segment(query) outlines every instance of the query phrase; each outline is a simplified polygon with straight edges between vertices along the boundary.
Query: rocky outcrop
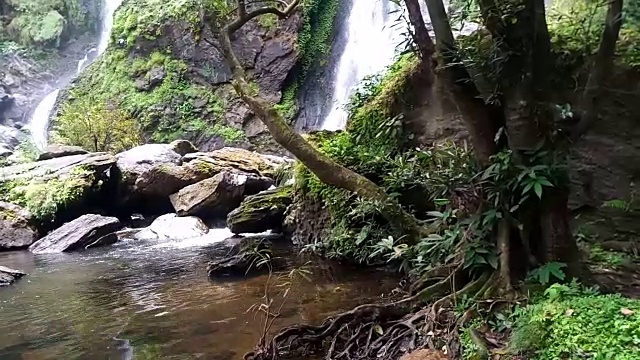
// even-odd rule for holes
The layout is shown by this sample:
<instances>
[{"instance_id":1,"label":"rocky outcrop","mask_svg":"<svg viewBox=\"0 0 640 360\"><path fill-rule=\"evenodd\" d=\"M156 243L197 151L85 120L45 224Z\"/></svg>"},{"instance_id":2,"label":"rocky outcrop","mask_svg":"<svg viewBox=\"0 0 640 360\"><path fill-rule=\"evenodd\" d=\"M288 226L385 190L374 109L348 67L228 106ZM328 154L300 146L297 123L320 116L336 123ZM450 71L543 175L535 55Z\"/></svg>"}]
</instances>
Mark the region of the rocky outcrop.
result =
<instances>
[{"instance_id":1,"label":"rocky outcrop","mask_svg":"<svg viewBox=\"0 0 640 360\"><path fill-rule=\"evenodd\" d=\"M287 235L296 246L303 246L308 244L321 243L326 239L330 228L330 214L322 202L312 197L308 197L298 193L294 197L292 205L286 210L283 225L283 233Z\"/></svg>"},{"instance_id":2,"label":"rocky outcrop","mask_svg":"<svg viewBox=\"0 0 640 360\"><path fill-rule=\"evenodd\" d=\"M225 171L210 178L184 188L178 192L170 196L171 203L179 216L198 215L207 218L212 218L218 216L224 216L230 211L239 205L242 200L244 191L244 187L247 181L247 175L234 173Z\"/></svg>"},{"instance_id":3,"label":"rocky outcrop","mask_svg":"<svg viewBox=\"0 0 640 360\"><path fill-rule=\"evenodd\" d=\"M88 151L78 146L61 145L57 144L51 144L46 147L43 152L39 155L37 160L40 161L46 160L68 156L77 155L81 155L88 154Z\"/></svg>"},{"instance_id":4,"label":"rocky outcrop","mask_svg":"<svg viewBox=\"0 0 640 360\"><path fill-rule=\"evenodd\" d=\"M66 252L83 249L90 247L111 243L117 240L114 233L122 228L122 225L118 219L113 217L109 217L93 214L86 214L72 221L53 231L43 238L39 240L29 247L29 250L34 253L51 253Z\"/></svg>"},{"instance_id":5,"label":"rocky outcrop","mask_svg":"<svg viewBox=\"0 0 640 360\"><path fill-rule=\"evenodd\" d=\"M11 269L3 266L0 266L0 287L10 285L17 280L22 277L26 275L26 273L22 272L23 271Z\"/></svg>"},{"instance_id":6,"label":"rocky outcrop","mask_svg":"<svg viewBox=\"0 0 640 360\"><path fill-rule=\"evenodd\" d=\"M214 166L225 169L234 169L245 173L249 173L271 178L275 178L277 169L282 166L292 162L292 160L286 157L267 155L238 148L226 147L221 149L205 153L194 153L186 155L183 160L187 162L195 160L202 160Z\"/></svg>"},{"instance_id":7,"label":"rocky outcrop","mask_svg":"<svg viewBox=\"0 0 640 360\"><path fill-rule=\"evenodd\" d=\"M0 201L0 251L18 249L27 247L34 243L38 237L38 231L30 213L24 209L16 205Z\"/></svg>"},{"instance_id":8,"label":"rocky outcrop","mask_svg":"<svg viewBox=\"0 0 640 360\"><path fill-rule=\"evenodd\" d=\"M155 208L161 211L168 211L169 196L186 187L210 178L222 172L247 174L243 195L250 195L266 189L273 184L273 176L280 165L292 160L280 157L257 154L243 149L233 148L225 148L208 153L198 153L191 143L184 141L178 141L169 145L157 144L147 144L117 155L119 168L122 180L119 199L121 205L133 207L145 207L151 209Z\"/></svg>"},{"instance_id":9,"label":"rocky outcrop","mask_svg":"<svg viewBox=\"0 0 640 360\"><path fill-rule=\"evenodd\" d=\"M227 219L227 225L232 232L237 234L244 233L257 233L272 230L280 231L282 229L284 214L289 205L291 204L293 192L291 187L268 190L246 198L240 205L240 206L228 214Z\"/></svg>"},{"instance_id":10,"label":"rocky outcrop","mask_svg":"<svg viewBox=\"0 0 640 360\"><path fill-rule=\"evenodd\" d=\"M0 167L0 186L3 190L0 194L0 200L17 204L27 209L37 221L41 233L45 233L55 227L84 214L92 212L94 208L108 209L112 206L114 195L111 188L116 181L113 169L116 162L115 156L102 153L95 153L82 155L74 155L5 167Z\"/></svg>"},{"instance_id":11,"label":"rocky outcrop","mask_svg":"<svg viewBox=\"0 0 640 360\"><path fill-rule=\"evenodd\" d=\"M174 214L167 214L157 218L149 227L143 229L136 233L127 234L123 237L131 237L138 240L179 240L195 238L202 236L208 233L209 229L198 217L178 217Z\"/></svg>"}]
</instances>

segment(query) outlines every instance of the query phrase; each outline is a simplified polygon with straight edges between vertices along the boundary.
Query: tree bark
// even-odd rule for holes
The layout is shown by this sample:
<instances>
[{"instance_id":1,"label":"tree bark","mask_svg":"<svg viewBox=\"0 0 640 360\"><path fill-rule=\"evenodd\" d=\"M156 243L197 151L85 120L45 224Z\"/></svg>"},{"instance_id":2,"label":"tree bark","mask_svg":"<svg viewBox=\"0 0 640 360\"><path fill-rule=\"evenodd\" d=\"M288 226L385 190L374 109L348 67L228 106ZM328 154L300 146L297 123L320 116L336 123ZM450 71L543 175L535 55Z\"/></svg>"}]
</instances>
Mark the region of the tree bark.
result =
<instances>
[{"instance_id":1,"label":"tree bark","mask_svg":"<svg viewBox=\"0 0 640 360\"><path fill-rule=\"evenodd\" d=\"M582 110L579 121L572 135L573 139L576 140L585 133L588 128L597 118L598 114L597 110L602 96L602 87L607 78L610 74L613 67L613 60L615 55L616 45L623 20L622 12L623 6L623 0L611 0L607 12L605 25L602 33L598 51L594 60L582 98L581 103Z\"/></svg>"},{"instance_id":2,"label":"tree bark","mask_svg":"<svg viewBox=\"0 0 640 360\"><path fill-rule=\"evenodd\" d=\"M436 49L427 29L421 12L420 5L418 0L404 0L406 5L409 17L409 20L413 28L413 36L419 52L423 61L426 66L431 66L433 58Z\"/></svg>"},{"instance_id":3,"label":"tree bark","mask_svg":"<svg viewBox=\"0 0 640 360\"><path fill-rule=\"evenodd\" d=\"M499 128L500 121L500 114L492 105L486 104L470 74L463 64L458 51L446 11L442 0L427 0L426 4L433 25L436 38L436 48L443 64L441 73L446 80L447 86L452 95L452 99L459 109L462 115L467 129L470 133L476 159L483 165L489 164L489 157L496 152L496 144L493 137Z\"/></svg>"},{"instance_id":4,"label":"tree bark","mask_svg":"<svg viewBox=\"0 0 640 360\"><path fill-rule=\"evenodd\" d=\"M282 18L289 16L293 9L289 6L284 12L277 9L263 8L247 13L246 18L237 18L222 29L221 34L221 45L222 51L233 73L233 86L240 97L267 127L274 140L289 151L325 184L351 191L361 197L379 203L381 213L395 229L397 234L403 237L404 242L411 244L416 242L420 236L421 230L415 218L404 210L397 201L384 192L380 187L365 177L337 163L310 144L302 136L291 129L275 108L274 104L255 94L247 80L245 71L232 48L231 38L235 32L251 19L266 13L275 14Z\"/></svg>"}]
</instances>

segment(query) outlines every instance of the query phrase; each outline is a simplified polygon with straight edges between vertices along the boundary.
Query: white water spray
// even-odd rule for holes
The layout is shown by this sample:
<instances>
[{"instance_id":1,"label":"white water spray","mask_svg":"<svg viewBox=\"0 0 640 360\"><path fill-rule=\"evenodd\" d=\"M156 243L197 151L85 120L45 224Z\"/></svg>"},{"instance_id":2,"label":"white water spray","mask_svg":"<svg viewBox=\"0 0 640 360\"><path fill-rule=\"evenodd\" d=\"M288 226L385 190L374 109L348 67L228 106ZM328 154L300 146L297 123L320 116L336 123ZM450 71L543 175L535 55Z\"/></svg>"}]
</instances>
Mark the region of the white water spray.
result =
<instances>
[{"instance_id":1,"label":"white water spray","mask_svg":"<svg viewBox=\"0 0 640 360\"><path fill-rule=\"evenodd\" d=\"M389 0L354 0L347 22L348 32L347 42L339 62L332 101L332 109L322 124L322 128L328 130L336 130L345 128L347 117L344 107L359 81L365 77L381 71L392 62L395 54L396 47L401 41L402 26L394 26L396 15L390 13L399 8Z\"/></svg>"},{"instance_id":2,"label":"white water spray","mask_svg":"<svg viewBox=\"0 0 640 360\"><path fill-rule=\"evenodd\" d=\"M59 86L44 97L40 102L34 111L28 123L25 127L29 130L33 141L38 148L42 149L47 146L48 140L49 119L61 88L67 85L68 81L60 81ZM88 50L83 59L79 60L76 72L76 75L81 73L84 69L88 65L105 51L109 43L110 36L113 25L113 19L115 11L121 4L123 0L103 0L103 5L101 15L102 25L97 49L95 48Z\"/></svg>"}]
</instances>

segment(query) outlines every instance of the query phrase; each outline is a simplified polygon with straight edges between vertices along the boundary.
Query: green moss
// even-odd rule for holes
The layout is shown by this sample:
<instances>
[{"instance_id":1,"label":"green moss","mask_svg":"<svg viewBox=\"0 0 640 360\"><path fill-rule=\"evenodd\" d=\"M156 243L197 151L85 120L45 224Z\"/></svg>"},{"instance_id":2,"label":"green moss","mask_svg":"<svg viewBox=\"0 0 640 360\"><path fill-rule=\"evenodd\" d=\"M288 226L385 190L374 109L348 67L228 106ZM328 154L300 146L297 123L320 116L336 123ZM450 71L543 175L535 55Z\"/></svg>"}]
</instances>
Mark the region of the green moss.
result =
<instances>
[{"instance_id":1,"label":"green moss","mask_svg":"<svg viewBox=\"0 0 640 360\"><path fill-rule=\"evenodd\" d=\"M298 109L297 98L297 94L299 89L306 80L310 70L317 65L324 65L331 49L332 39L334 24L339 5L338 0L304 0L301 5L303 16L303 22L297 38L297 47L299 54L299 59L295 69L295 74L287 87L283 90L283 96L280 103L277 108L284 118L291 121L295 118Z\"/></svg>"},{"instance_id":2,"label":"green moss","mask_svg":"<svg viewBox=\"0 0 640 360\"><path fill-rule=\"evenodd\" d=\"M231 128L220 123L225 113L225 104L210 88L190 82L186 77L187 65L163 52L155 52L144 58L129 58L125 50L111 48L104 56L88 68L77 85L70 93L68 100L71 107L75 102L82 103L86 98L115 105L137 119L144 133L148 134L150 140L158 142L168 142L182 138L188 133L218 135L229 142L240 141L244 136L241 130ZM148 91L141 91L136 88L135 79L139 78L146 79L149 71L161 67L165 75L160 83Z\"/></svg>"},{"instance_id":3,"label":"green moss","mask_svg":"<svg viewBox=\"0 0 640 360\"><path fill-rule=\"evenodd\" d=\"M640 352L640 301L623 297L619 295L601 295L582 293L578 294L572 293L560 296L555 291L554 296L529 306L520 312L511 339L510 345L513 353L527 355L532 359L542 360L569 359L616 359L625 360L637 359ZM570 289L566 286L556 284L546 291L550 295L549 289L564 290Z\"/></svg>"},{"instance_id":4,"label":"green moss","mask_svg":"<svg viewBox=\"0 0 640 360\"><path fill-rule=\"evenodd\" d=\"M66 31L78 33L78 31L90 31L92 27L89 10L84 7L79 0L10 0L2 9L7 12L0 19L0 41L5 40L13 41L25 46L43 48L51 46L56 47L60 45L61 34Z\"/></svg>"},{"instance_id":5,"label":"green moss","mask_svg":"<svg viewBox=\"0 0 640 360\"><path fill-rule=\"evenodd\" d=\"M79 167L74 169L66 175L57 178L49 179L44 181L35 178L28 180L5 182L0 185L0 200L5 201L19 205L26 209L37 219L43 222L50 221L54 219L58 211L62 210L80 201L91 189L95 182L94 173L85 169Z\"/></svg>"},{"instance_id":6,"label":"green moss","mask_svg":"<svg viewBox=\"0 0 640 360\"><path fill-rule=\"evenodd\" d=\"M403 134L402 124L399 117L409 83L418 65L418 59L412 55L407 55L400 58L383 73L366 79L352 97L348 106L349 122L346 131L338 133L319 132L308 135L308 140L333 159L384 187L387 192L396 196L407 188L419 187L420 178L415 172L419 165L406 160L412 156L410 151L404 154L403 145L406 138ZM296 169L296 185L301 192L322 201L326 205L331 217L330 237L324 245L328 254L336 257L354 259L359 262L368 262L373 243L392 234L392 229L382 218L379 212L380 206L372 202L357 198L349 192L326 185L300 164Z\"/></svg>"}]
</instances>

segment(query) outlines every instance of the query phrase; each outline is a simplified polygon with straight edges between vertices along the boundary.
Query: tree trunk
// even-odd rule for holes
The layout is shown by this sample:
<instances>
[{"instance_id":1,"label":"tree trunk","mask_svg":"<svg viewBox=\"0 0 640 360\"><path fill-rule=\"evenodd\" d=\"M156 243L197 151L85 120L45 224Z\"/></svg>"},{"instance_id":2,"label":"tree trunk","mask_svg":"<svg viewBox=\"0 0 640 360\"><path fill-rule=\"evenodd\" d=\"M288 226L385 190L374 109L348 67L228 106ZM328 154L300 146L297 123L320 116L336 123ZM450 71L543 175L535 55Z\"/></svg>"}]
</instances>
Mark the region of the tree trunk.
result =
<instances>
[{"instance_id":1,"label":"tree trunk","mask_svg":"<svg viewBox=\"0 0 640 360\"><path fill-rule=\"evenodd\" d=\"M417 0L405 0L410 22L413 28L413 37L425 65L429 67L432 63L433 57L435 53L435 47L426 27L421 11L419 1Z\"/></svg>"},{"instance_id":2,"label":"tree trunk","mask_svg":"<svg viewBox=\"0 0 640 360\"><path fill-rule=\"evenodd\" d=\"M496 147L494 136L500 126L501 118L499 111L490 105L486 104L468 71L462 63L444 5L442 0L427 0L427 6L436 37L436 47L441 58L443 65L441 73L445 80L453 101L457 105L465 123L467 129L470 133L476 159L483 165L489 163L489 157L495 153Z\"/></svg>"},{"instance_id":3,"label":"tree trunk","mask_svg":"<svg viewBox=\"0 0 640 360\"><path fill-rule=\"evenodd\" d=\"M233 73L233 86L240 97L267 127L274 140L290 152L325 184L351 191L361 197L379 203L381 213L395 229L398 236L402 236L405 243L411 244L416 242L420 236L421 230L415 218L404 210L397 201L388 195L377 185L365 177L337 163L307 142L302 136L291 129L275 109L273 104L258 95L253 95L253 90L247 81L244 69L232 48L231 35L244 24L238 25L239 21L235 21L221 30L221 43L222 51Z\"/></svg>"},{"instance_id":4,"label":"tree trunk","mask_svg":"<svg viewBox=\"0 0 640 360\"><path fill-rule=\"evenodd\" d=\"M581 103L581 118L573 133L574 140L577 140L597 118L597 110L600 103L599 99L602 97L602 86L611 72L616 46L623 20L622 12L623 6L623 0L611 0L608 8L605 25L602 33L598 51L594 60L584 92Z\"/></svg>"}]
</instances>

